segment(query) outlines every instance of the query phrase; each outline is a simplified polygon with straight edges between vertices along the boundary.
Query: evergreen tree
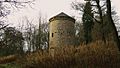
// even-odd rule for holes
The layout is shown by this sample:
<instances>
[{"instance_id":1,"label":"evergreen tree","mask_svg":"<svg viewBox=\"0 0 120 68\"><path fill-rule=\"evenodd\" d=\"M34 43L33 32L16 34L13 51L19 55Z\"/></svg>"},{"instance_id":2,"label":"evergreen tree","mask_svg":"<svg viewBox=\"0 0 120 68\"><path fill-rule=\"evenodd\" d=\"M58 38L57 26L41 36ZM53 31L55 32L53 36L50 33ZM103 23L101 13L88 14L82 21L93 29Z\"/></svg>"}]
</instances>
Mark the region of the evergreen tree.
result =
<instances>
[{"instance_id":1,"label":"evergreen tree","mask_svg":"<svg viewBox=\"0 0 120 68\"><path fill-rule=\"evenodd\" d=\"M85 8L84 9L84 13L82 18L83 24L84 35L84 39L86 43L87 44L92 41L91 33L92 31L93 23L94 25L93 21L92 17L93 17L92 11L91 4L90 2L86 2Z\"/></svg>"}]
</instances>

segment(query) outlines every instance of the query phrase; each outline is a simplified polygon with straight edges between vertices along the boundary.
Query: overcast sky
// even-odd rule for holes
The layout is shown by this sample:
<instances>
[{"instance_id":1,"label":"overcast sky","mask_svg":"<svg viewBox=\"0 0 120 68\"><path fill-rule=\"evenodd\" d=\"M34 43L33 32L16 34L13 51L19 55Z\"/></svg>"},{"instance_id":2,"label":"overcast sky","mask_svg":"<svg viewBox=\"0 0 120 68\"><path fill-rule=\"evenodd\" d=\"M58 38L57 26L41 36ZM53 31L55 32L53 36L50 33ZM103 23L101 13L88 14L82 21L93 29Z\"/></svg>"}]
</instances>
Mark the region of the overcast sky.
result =
<instances>
[{"instance_id":1,"label":"overcast sky","mask_svg":"<svg viewBox=\"0 0 120 68\"><path fill-rule=\"evenodd\" d=\"M84 0L36 0L34 5L31 6L34 8L29 8L31 7L23 9L22 9L13 13L10 13L12 14L8 16L9 20L10 23L14 23L15 25L18 23L15 23L19 21L18 20L22 19L23 16L27 16L30 20L33 19L35 20L39 15L41 12L41 15L47 18L47 20L52 17L61 12L65 12L67 14L71 16L75 16L77 13L74 11L72 9L70 3L71 5L71 2L75 1L84 2ZM120 0L112 0L112 3L118 13L119 17L120 15ZM33 23L38 23L36 22L35 22Z\"/></svg>"}]
</instances>

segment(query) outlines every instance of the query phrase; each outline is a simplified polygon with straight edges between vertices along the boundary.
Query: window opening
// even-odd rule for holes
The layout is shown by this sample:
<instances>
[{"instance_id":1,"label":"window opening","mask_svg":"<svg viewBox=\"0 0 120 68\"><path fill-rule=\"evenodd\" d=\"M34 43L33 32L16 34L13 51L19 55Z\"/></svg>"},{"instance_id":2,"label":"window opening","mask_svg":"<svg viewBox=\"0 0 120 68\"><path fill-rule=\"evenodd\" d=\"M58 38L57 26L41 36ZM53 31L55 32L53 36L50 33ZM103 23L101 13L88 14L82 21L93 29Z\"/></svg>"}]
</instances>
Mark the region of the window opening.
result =
<instances>
[{"instance_id":1,"label":"window opening","mask_svg":"<svg viewBox=\"0 0 120 68\"><path fill-rule=\"evenodd\" d=\"M52 32L52 36L53 38L53 34Z\"/></svg>"}]
</instances>

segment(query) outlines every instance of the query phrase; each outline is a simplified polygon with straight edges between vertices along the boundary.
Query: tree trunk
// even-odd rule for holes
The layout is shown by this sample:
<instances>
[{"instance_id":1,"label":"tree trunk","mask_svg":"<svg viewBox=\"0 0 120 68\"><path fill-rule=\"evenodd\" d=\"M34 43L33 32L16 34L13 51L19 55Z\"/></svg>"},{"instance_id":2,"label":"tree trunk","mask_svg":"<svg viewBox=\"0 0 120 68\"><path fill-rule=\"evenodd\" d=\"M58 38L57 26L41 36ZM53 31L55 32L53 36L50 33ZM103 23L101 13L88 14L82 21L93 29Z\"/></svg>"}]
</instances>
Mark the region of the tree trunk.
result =
<instances>
[{"instance_id":1,"label":"tree trunk","mask_svg":"<svg viewBox=\"0 0 120 68\"><path fill-rule=\"evenodd\" d=\"M120 52L120 42L116 28L114 22L112 18L111 11L111 1L110 0L106 0L107 8L107 17L109 21L109 23L112 29L111 30L113 38L113 39L118 46Z\"/></svg>"},{"instance_id":2,"label":"tree trunk","mask_svg":"<svg viewBox=\"0 0 120 68\"><path fill-rule=\"evenodd\" d=\"M100 17L100 23L102 36L102 39L105 43L106 41L106 39L104 35L104 31L103 26L104 28L103 23L103 16L100 4L100 0L96 0L98 10Z\"/></svg>"}]
</instances>

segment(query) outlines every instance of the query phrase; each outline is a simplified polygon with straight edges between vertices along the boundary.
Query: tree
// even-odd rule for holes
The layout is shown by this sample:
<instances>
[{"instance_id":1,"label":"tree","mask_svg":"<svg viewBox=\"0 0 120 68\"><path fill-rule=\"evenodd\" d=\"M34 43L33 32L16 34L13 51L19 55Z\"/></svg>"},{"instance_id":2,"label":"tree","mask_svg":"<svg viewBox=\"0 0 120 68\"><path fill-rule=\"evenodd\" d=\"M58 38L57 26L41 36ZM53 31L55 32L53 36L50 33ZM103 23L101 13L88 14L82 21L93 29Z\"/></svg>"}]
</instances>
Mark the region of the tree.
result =
<instances>
[{"instance_id":1,"label":"tree","mask_svg":"<svg viewBox=\"0 0 120 68\"><path fill-rule=\"evenodd\" d=\"M36 25L32 24L33 20L30 20L26 17L24 17L25 22L24 20L24 22L27 24L22 26L22 27L25 26L24 35L25 41L27 44L26 43L28 50L27 51L29 52L38 50L42 50L48 48L48 33L49 35L48 30L48 24L46 20L47 19L43 19L40 17L38 18L39 26L34 26Z\"/></svg>"},{"instance_id":2,"label":"tree","mask_svg":"<svg viewBox=\"0 0 120 68\"><path fill-rule=\"evenodd\" d=\"M86 4L83 3L75 2L72 3L72 8L80 12L82 12L83 14L82 20L83 20L83 18L84 18L84 21L87 20L91 19L91 24L89 24L89 25L87 24L88 26L85 28L88 29L89 28L90 29L90 32L89 32L90 34L89 34L90 37L92 38L92 41L91 42L93 41L101 40L101 37L98 37L96 38L96 35L103 36L101 33L103 33L101 27L97 28L95 27L97 23L97 25L101 26L102 23L101 22L102 22L101 20L104 20L102 19L102 12L101 11L102 11L101 6L98 4L98 6L100 7L99 10L100 10L100 12L99 11L97 11L97 5L95 4L95 2L92 1L86 1L89 2L90 4L89 4L89 9L86 9L86 12L84 11L86 7ZM88 30L84 30L84 28L83 28L84 33L86 31L86 35ZM86 19L84 18L84 16L86 16ZM89 13L85 13L88 12L88 10L89 10ZM87 38L87 35L85 36ZM92 35L90 36L91 33ZM101 13L101 15L100 14ZM83 26L84 27L84 25ZM103 25L102 26L103 27ZM91 28L93 28L91 29ZM98 29L96 30L96 29ZM99 3L99 2L98 2ZM104 5L103 5L104 6ZM88 19L87 19L88 18ZM101 19L100 19L101 18ZM84 23L84 22L83 22ZM94 35L93 34L94 34ZM99 39L98 39L99 38ZM86 42L86 41L85 41Z\"/></svg>"},{"instance_id":3,"label":"tree","mask_svg":"<svg viewBox=\"0 0 120 68\"><path fill-rule=\"evenodd\" d=\"M18 8L16 9L23 7L25 7L27 5L31 5L32 4L34 0L28 0L24 1L18 0L1 0L0 3L0 30L3 29L9 25L5 25L4 22L6 21L2 20L2 19L6 17L6 16L10 14L11 10L10 8L15 8L13 9Z\"/></svg>"},{"instance_id":4,"label":"tree","mask_svg":"<svg viewBox=\"0 0 120 68\"><path fill-rule=\"evenodd\" d=\"M93 4L91 4L92 8L92 11L94 14L93 18L92 16L91 16L93 19L95 23L94 26L94 30L93 28L94 33L93 33L94 35L96 32L97 36L95 35L95 37L100 38L95 40L103 40L104 42L113 40L119 44L118 41L119 41L117 36L118 36L115 26L114 21L112 19L112 15L115 16L115 11L112 10L110 5L109 3L109 7L107 1L108 0L104 0L100 1L102 0L93 0L89 1ZM81 4L77 2L73 3L72 2L72 7L76 10L78 10L84 12L83 10L85 7L85 5L83 4ZM104 2L102 4L101 6L101 3L102 1ZM114 35L116 38L116 39L113 37ZM108 6L109 8L109 13L108 10ZM110 21L111 20L113 21Z\"/></svg>"},{"instance_id":5,"label":"tree","mask_svg":"<svg viewBox=\"0 0 120 68\"><path fill-rule=\"evenodd\" d=\"M3 40L4 38L3 43L5 44L1 45L2 47L0 50L1 51L4 53L1 55L6 55L15 54L22 54L23 52L23 43L24 41L23 36L21 32L12 27L7 27L4 32L4 35Z\"/></svg>"},{"instance_id":6,"label":"tree","mask_svg":"<svg viewBox=\"0 0 120 68\"><path fill-rule=\"evenodd\" d=\"M91 3L89 2L87 2L85 6L83 15L82 19L83 23L84 37L86 44L90 43L92 40L92 34L91 36L93 25L94 23L92 18L93 16L92 12Z\"/></svg>"},{"instance_id":7,"label":"tree","mask_svg":"<svg viewBox=\"0 0 120 68\"><path fill-rule=\"evenodd\" d=\"M111 25L111 30L110 34L112 34L113 38L112 36L113 40L114 41L115 41L118 46L118 47L120 51L120 44L118 35L114 22L112 18L111 9L111 1L110 0L106 0L107 8L107 17L109 21L110 27Z\"/></svg>"},{"instance_id":8,"label":"tree","mask_svg":"<svg viewBox=\"0 0 120 68\"><path fill-rule=\"evenodd\" d=\"M75 39L76 37L75 41L75 45L79 45L83 43L84 41L84 36L83 23L79 22L81 21L76 21L78 22L75 22L75 28L76 32Z\"/></svg>"},{"instance_id":9,"label":"tree","mask_svg":"<svg viewBox=\"0 0 120 68\"><path fill-rule=\"evenodd\" d=\"M36 36L36 28L34 27L36 27L33 23L32 25L33 20L30 20L26 17L24 17L24 20L26 24L23 26L25 26L24 35L25 41L27 45L28 51L29 52L33 51L34 49L32 48L36 48L33 46L35 46L36 38L35 40Z\"/></svg>"},{"instance_id":10,"label":"tree","mask_svg":"<svg viewBox=\"0 0 120 68\"><path fill-rule=\"evenodd\" d=\"M100 0L95 0L95 1L97 5L95 6L97 6L100 19L99 23L100 22L102 37L102 39L105 43L106 41L106 39L104 35L104 31L103 26L104 28L103 22L104 24L103 19L103 15L101 7L102 8L100 5Z\"/></svg>"},{"instance_id":11,"label":"tree","mask_svg":"<svg viewBox=\"0 0 120 68\"><path fill-rule=\"evenodd\" d=\"M49 45L48 42L49 44L48 37L49 36L48 33L49 35L48 28L48 24L46 20L47 19L42 19L41 15L39 18L39 24L38 33L36 39L37 39L36 42L36 48L39 49L43 49L44 48L45 49L49 47Z\"/></svg>"},{"instance_id":12,"label":"tree","mask_svg":"<svg viewBox=\"0 0 120 68\"><path fill-rule=\"evenodd\" d=\"M1 48L4 48L6 46L3 38L4 34L5 33L3 33L6 28L7 30L8 24L6 26L5 22L7 22L7 20L6 16L9 15L12 10L11 9L11 8L16 9L22 9L20 8L27 6L25 5L29 5L33 4L33 1L35 0L21 0L23 1L19 0L0 0L0 33L1 41L0 39ZM1 53L2 53L2 52L1 51Z\"/></svg>"}]
</instances>

